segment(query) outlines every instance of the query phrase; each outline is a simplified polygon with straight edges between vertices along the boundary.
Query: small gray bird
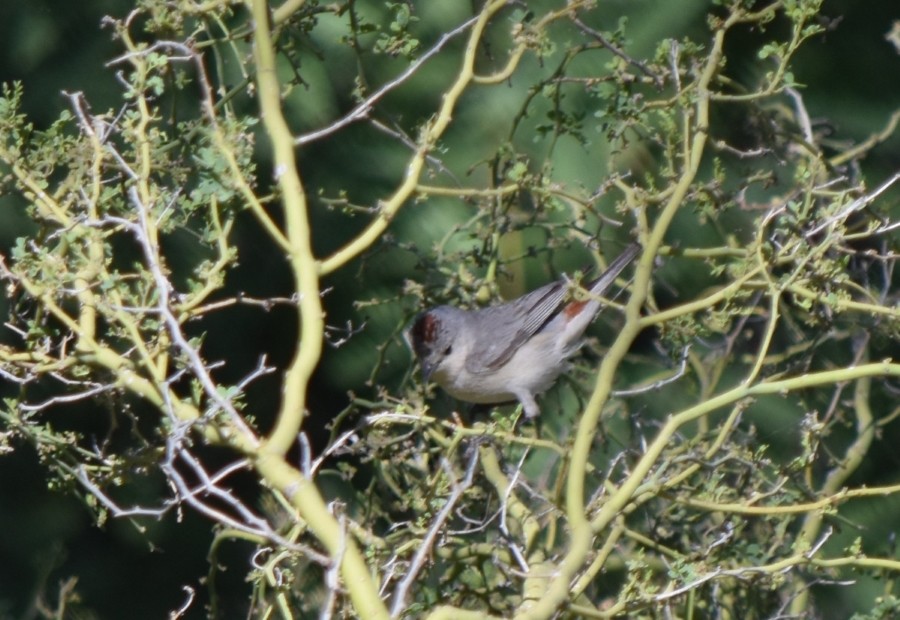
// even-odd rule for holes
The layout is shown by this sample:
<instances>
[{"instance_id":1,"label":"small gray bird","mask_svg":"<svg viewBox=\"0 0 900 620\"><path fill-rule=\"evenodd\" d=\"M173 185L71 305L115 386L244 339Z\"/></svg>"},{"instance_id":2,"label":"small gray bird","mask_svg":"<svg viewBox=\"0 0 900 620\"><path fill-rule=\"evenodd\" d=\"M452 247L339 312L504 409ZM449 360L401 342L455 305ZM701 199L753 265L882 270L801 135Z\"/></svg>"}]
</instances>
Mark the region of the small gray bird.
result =
<instances>
[{"instance_id":1,"label":"small gray bird","mask_svg":"<svg viewBox=\"0 0 900 620\"><path fill-rule=\"evenodd\" d=\"M589 298L581 300L571 299L569 282L562 280L553 282L511 301L491 307L469 311L446 305L427 310L417 317L409 333L412 348L420 363L426 380L432 378L453 397L466 402L489 404L519 400L528 419L541 413L534 396L547 390L567 368L567 360L580 348L585 330L601 309L600 297L609 289L622 271L634 260L641 250L640 244L632 244L626 248L588 288Z\"/></svg>"}]
</instances>

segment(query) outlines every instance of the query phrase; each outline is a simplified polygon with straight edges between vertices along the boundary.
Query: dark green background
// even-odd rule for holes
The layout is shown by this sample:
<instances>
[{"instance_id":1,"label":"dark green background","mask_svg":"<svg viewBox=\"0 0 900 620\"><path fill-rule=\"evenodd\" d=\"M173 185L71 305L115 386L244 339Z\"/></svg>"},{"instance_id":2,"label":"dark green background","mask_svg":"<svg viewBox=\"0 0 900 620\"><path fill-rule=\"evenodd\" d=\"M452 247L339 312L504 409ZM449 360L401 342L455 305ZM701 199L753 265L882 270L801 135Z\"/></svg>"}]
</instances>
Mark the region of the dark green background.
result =
<instances>
[{"instance_id":1,"label":"dark green background","mask_svg":"<svg viewBox=\"0 0 900 620\"><path fill-rule=\"evenodd\" d=\"M46 473L31 450L23 446L0 462L0 617L35 617L29 607L43 587L52 601L59 581L76 574L83 605L102 618L161 618L184 601L183 585L194 586L204 601L201 578L208 571L209 523L189 512L179 524L173 514L150 526L150 535L142 538L128 521L113 521L96 528L80 500L47 490ZM133 4L111 0L72 2L0 2L0 81L21 80L25 87L25 111L39 128L51 122L68 104L61 91L83 92L95 111L119 106L120 89L106 63L122 51L100 25L103 15L124 16ZM835 139L859 141L880 128L900 102L900 57L884 38L893 19L900 19L896 2L827 1L823 13L833 19L829 31L804 47L793 67L812 116L829 119ZM393 147L383 153L362 129L301 152L301 173L311 191L344 187L360 203L385 194L396 178L396 171L377 162L396 162L399 154ZM230 378L243 376L264 351L272 363L283 367L292 352L296 333L291 312L276 310L262 317L257 311L239 310L209 324L208 358L233 360ZM704 33L707 3L662 1L603 2L600 11L611 20L627 10L635 56L647 52L661 38ZM344 408L347 388L359 386L371 364L370 349L381 333L369 331L343 350L328 349L312 396L313 410L324 416ZM278 252L267 243L248 216L238 239L242 262L228 284L256 296L290 295L290 279ZM409 264L386 261L380 270L369 270L365 282L372 292L361 292L354 265L336 274L325 283L336 288L325 298L332 324L355 317L350 302L396 289L404 277L417 277ZM228 617L245 617L249 587L242 583L247 568L249 547L228 543L223 563L229 567L219 584ZM492 135L491 113L478 120L479 107L471 102L459 115L469 125L465 134L447 137L460 147L454 156L476 159L491 148L472 140L472 135ZM348 105L345 92L353 75L320 77L327 92L312 90L307 100L325 120ZM0 196L0 248L5 249L29 227L14 197ZM736 36L729 45L729 74L750 80L758 65L750 35L745 41ZM900 168L898 140L893 139L870 156L865 172L876 180ZM317 248L324 252L337 246L348 231L332 226L332 217L314 200ZM895 480L900 459L889 449L878 447L863 474L874 480ZM277 407L277 377L262 380L251 392L252 410L263 412ZM427 79L421 82L422 97L408 97L408 115L430 114L436 101ZM468 14L470 3L447 4L447 16L432 15L436 24ZM884 526L883 536L893 535L898 513L893 511L874 521ZM392 353L397 375L405 371L406 354L397 348ZM398 230L414 229L424 224L411 215L396 224ZM849 600L825 611L833 618L846 617ZM270 178L265 160L260 161L260 179ZM302 128L315 123L306 116L295 125ZM197 604L191 617L201 617ZM776 422L773 435L784 429ZM691 232L674 230L673 237Z\"/></svg>"}]
</instances>

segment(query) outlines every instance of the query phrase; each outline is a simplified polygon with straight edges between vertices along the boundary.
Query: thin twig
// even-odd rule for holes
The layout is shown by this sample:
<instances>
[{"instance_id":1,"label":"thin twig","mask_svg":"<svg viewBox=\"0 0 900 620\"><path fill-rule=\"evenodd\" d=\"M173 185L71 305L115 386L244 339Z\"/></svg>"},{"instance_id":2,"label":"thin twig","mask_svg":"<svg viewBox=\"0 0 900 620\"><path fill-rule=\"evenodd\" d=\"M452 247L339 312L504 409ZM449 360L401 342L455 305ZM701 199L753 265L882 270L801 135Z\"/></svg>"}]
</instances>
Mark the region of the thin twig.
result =
<instances>
[{"instance_id":1,"label":"thin twig","mask_svg":"<svg viewBox=\"0 0 900 620\"><path fill-rule=\"evenodd\" d=\"M404 82L419 70L424 63L439 52L450 40L465 31L478 20L478 16L471 18L452 30L443 34L437 42L398 76L385 84L344 116L326 127L297 137L294 141L294 145L301 146L327 136L354 122L367 118L376 103L392 90Z\"/></svg>"},{"instance_id":2,"label":"thin twig","mask_svg":"<svg viewBox=\"0 0 900 620\"><path fill-rule=\"evenodd\" d=\"M395 590L390 614L396 618L405 607L409 589L418 577L428 555L432 553L435 540L444 523L453 511L456 504L473 482L476 467L478 460L478 450L472 449L464 478L461 483L454 483L452 490L440 512L436 516L431 526L421 542L408 568L405 576ZM452 472L448 463L444 461L443 466L448 476L452 477Z\"/></svg>"}]
</instances>

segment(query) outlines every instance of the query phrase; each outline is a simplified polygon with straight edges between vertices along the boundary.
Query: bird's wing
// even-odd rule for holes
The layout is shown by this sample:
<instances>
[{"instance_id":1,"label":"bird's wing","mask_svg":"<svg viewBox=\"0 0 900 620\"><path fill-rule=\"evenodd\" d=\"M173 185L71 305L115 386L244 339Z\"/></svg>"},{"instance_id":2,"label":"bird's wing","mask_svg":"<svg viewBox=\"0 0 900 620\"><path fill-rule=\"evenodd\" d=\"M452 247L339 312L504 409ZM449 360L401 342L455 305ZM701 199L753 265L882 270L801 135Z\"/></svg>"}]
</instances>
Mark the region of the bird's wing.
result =
<instances>
[{"instance_id":1,"label":"bird's wing","mask_svg":"<svg viewBox=\"0 0 900 620\"><path fill-rule=\"evenodd\" d=\"M476 374L493 371L507 363L520 346L527 341L544 326L547 321L554 316L567 296L567 286L562 280L545 285L511 302L480 310L477 317L488 337L476 342L467 358L466 366L469 371Z\"/></svg>"},{"instance_id":2,"label":"bird's wing","mask_svg":"<svg viewBox=\"0 0 900 620\"><path fill-rule=\"evenodd\" d=\"M490 336L475 343L466 360L466 366L469 371L476 374L494 371L506 364L516 351L558 313L569 296L569 287L565 281L558 281L546 285L510 302L478 311L476 317L481 323L480 332ZM641 245L633 243L611 262L605 271L589 287L592 295L603 295L612 285L617 277L640 253Z\"/></svg>"}]
</instances>

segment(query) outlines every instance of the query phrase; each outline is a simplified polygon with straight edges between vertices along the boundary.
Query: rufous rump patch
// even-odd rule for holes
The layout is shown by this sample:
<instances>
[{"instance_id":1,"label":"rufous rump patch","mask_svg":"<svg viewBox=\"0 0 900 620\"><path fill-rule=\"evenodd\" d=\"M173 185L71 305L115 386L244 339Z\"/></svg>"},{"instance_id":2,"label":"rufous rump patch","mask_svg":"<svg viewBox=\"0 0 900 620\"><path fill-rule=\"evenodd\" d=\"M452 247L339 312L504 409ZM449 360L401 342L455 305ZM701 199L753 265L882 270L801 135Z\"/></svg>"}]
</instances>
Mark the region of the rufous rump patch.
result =
<instances>
[{"instance_id":1,"label":"rufous rump patch","mask_svg":"<svg viewBox=\"0 0 900 620\"><path fill-rule=\"evenodd\" d=\"M588 302L586 301L573 301L568 304L564 307L563 312L566 317L571 318L579 314L583 309Z\"/></svg>"}]
</instances>

